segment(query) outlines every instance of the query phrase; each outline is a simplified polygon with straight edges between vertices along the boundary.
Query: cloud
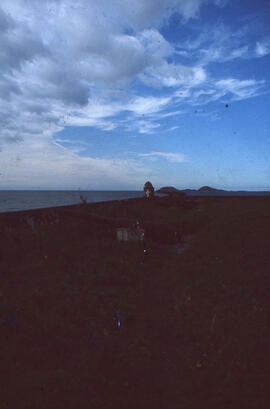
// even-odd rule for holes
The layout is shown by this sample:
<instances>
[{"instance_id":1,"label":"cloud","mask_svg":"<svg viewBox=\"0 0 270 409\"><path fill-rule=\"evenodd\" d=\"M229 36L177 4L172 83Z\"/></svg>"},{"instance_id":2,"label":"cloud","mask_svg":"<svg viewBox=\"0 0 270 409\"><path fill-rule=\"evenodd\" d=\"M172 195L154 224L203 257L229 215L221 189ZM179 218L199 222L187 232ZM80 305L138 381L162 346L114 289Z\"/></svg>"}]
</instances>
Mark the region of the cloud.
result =
<instances>
[{"instance_id":1,"label":"cloud","mask_svg":"<svg viewBox=\"0 0 270 409\"><path fill-rule=\"evenodd\" d=\"M169 131L173 131L180 128L179 126L172 126L174 127L171 127L167 130Z\"/></svg>"},{"instance_id":2,"label":"cloud","mask_svg":"<svg viewBox=\"0 0 270 409\"><path fill-rule=\"evenodd\" d=\"M200 66L195 66L191 67L180 64L169 63L166 61L159 61L159 63L148 66L140 76L141 80L147 85L158 88L163 87L172 87L187 86L192 87L197 86L205 81L207 77L207 74L204 68Z\"/></svg>"},{"instance_id":3,"label":"cloud","mask_svg":"<svg viewBox=\"0 0 270 409\"><path fill-rule=\"evenodd\" d=\"M125 0L118 0L113 4L107 0L91 4L85 0L79 0L76 4L69 0L47 0L42 2L17 0L11 1L1 1L0 18L1 33L0 42L1 51L0 62L2 76L0 80L0 112L4 118L10 112L10 120L0 132L0 139L2 143L36 133L37 137L45 132L52 134L65 126L74 125L82 125L94 126L104 130L113 130L117 125L110 117L125 111L130 112L134 115L150 115L161 111L171 104L172 97L140 97L128 93L129 86L136 77L151 87L175 87L187 84L191 86L201 83L205 78L205 71L200 67L189 67L179 64L168 63L167 58L174 52L173 47L159 32L159 28L176 11L186 19L196 17L200 7L207 2L200 0L191 0L187 6L187 1L179 0L159 1ZM113 92L124 88L123 94L115 98ZM140 131L156 127L150 123L145 127L139 127Z\"/></svg>"},{"instance_id":4,"label":"cloud","mask_svg":"<svg viewBox=\"0 0 270 409\"><path fill-rule=\"evenodd\" d=\"M67 0L1 0L0 12L0 133L1 167L6 166L6 183L18 183L34 172L35 184L41 171L49 175L46 183L53 183L58 173L64 181L64 174L70 174L70 169L76 169L81 176L89 172L100 176L107 172L113 176L109 168L115 169L115 178L122 174L127 174L128 163L103 162L97 158L80 158L73 147L64 148L54 143L54 135L65 127L74 126L89 126L108 132L117 129L142 135L153 133L175 116L184 112L181 104L201 104L216 100L230 92L234 98L246 98L256 95L262 90L263 82L253 80L219 79L212 78L207 67L210 61L224 59L228 54L233 58L242 58L248 51L239 34L229 54L227 45L231 38L224 27L209 36L204 32L196 43L182 41L182 51L192 59L176 54L180 51L163 34L161 28L170 23L170 18L176 14L183 25L190 19L198 18L200 9L207 5L223 6L225 2L216 0L119 0L79 1ZM152 157L162 157L168 160L180 160L180 156L170 156L157 152ZM268 44L260 42L257 48L258 55L265 52ZM22 161L14 165L13 156L22 152ZM207 43L212 35L215 40L208 50ZM218 56L218 44L222 45ZM75 184L75 177L70 175Z\"/></svg>"},{"instance_id":5,"label":"cloud","mask_svg":"<svg viewBox=\"0 0 270 409\"><path fill-rule=\"evenodd\" d=\"M165 117L163 111L172 107L175 99L170 89L181 90L182 94L203 86L209 81L209 76L202 64L184 64L167 60L174 54L174 46L167 41L158 29L167 22L173 13L178 13L185 21L191 18L196 18L201 7L210 3L221 6L223 2L200 0L170 0L166 2L162 0L116 0L113 4L107 0L91 3L85 0L80 0L75 4L70 0L47 0L42 2L17 0L11 1L3 0L0 14L1 30L0 46L2 51L0 58L2 77L0 81L0 113L4 117L10 111L10 120L0 132L0 138L5 144L8 139L13 140L35 132L37 136L46 133L51 135L66 126L90 126L109 131L121 126L116 117L124 113L130 113L130 122L127 128L131 130L137 129L141 133L146 133L158 127L157 116L151 120L150 116L161 114L159 120ZM129 92L130 86L135 79L152 88L161 88L166 90L161 97L135 95ZM143 117L137 127L135 123L139 115Z\"/></svg>"},{"instance_id":6,"label":"cloud","mask_svg":"<svg viewBox=\"0 0 270 409\"><path fill-rule=\"evenodd\" d=\"M109 105L105 98L97 98L90 101L86 107L82 107L78 110L71 111L65 118L65 124L69 126L93 126L103 130L110 130L114 129L118 126L130 131L137 131L140 133L151 133L153 129L161 126L155 121L163 117L160 113L169 106L172 99L171 97L130 97L128 101L119 99L117 103L111 102ZM128 113L128 118L119 120L113 118L122 113Z\"/></svg>"},{"instance_id":7,"label":"cloud","mask_svg":"<svg viewBox=\"0 0 270 409\"><path fill-rule=\"evenodd\" d=\"M264 80L259 81L253 80L240 80L231 78L221 80L216 83L217 87L225 94L230 93L233 95L233 99L240 100L248 98L253 97L259 93L260 93L265 84Z\"/></svg>"},{"instance_id":8,"label":"cloud","mask_svg":"<svg viewBox=\"0 0 270 409\"><path fill-rule=\"evenodd\" d=\"M183 115L184 113L184 111L182 110L178 110L169 112L162 113L159 113L154 116L155 118L159 118L162 119L170 117L175 116ZM153 118L153 115L152 116Z\"/></svg>"},{"instance_id":9,"label":"cloud","mask_svg":"<svg viewBox=\"0 0 270 409\"><path fill-rule=\"evenodd\" d=\"M153 133L153 132L155 129L160 127L160 124L155 122L147 121L138 121L137 124L137 128L140 134L146 134ZM133 129L137 130L135 125Z\"/></svg>"},{"instance_id":10,"label":"cloud","mask_svg":"<svg viewBox=\"0 0 270 409\"><path fill-rule=\"evenodd\" d=\"M152 153L141 154L138 156L145 157L156 159L161 158L165 159L170 162L177 163L187 162L188 161L187 156L181 153L175 153L157 152L150 152Z\"/></svg>"},{"instance_id":11,"label":"cloud","mask_svg":"<svg viewBox=\"0 0 270 409\"><path fill-rule=\"evenodd\" d=\"M5 73L12 74L12 70L20 69L25 63L33 61L34 58L41 56L48 55L49 51L48 50L40 38L36 36L34 32L29 28L27 24L23 24L19 21L16 21L12 18L0 8L0 31L1 35L0 39L1 55L1 74Z\"/></svg>"},{"instance_id":12,"label":"cloud","mask_svg":"<svg viewBox=\"0 0 270 409\"><path fill-rule=\"evenodd\" d=\"M8 30L9 29L14 26L14 22L13 21L8 14L6 14L0 7L0 31L3 36L3 33L7 32Z\"/></svg>"},{"instance_id":13,"label":"cloud","mask_svg":"<svg viewBox=\"0 0 270 409\"><path fill-rule=\"evenodd\" d=\"M24 141L6 145L0 153L0 160L1 186L6 186L35 188L40 187L49 188L77 188L81 186L92 189L96 188L101 189L107 189L120 187L124 187L128 189L142 184L145 178L145 174L149 173L149 168L138 161L133 159L125 160L116 158L106 159L91 157L80 157L73 148L69 149L65 148L47 136L43 136L35 139L31 138L25 138Z\"/></svg>"},{"instance_id":14,"label":"cloud","mask_svg":"<svg viewBox=\"0 0 270 409\"><path fill-rule=\"evenodd\" d=\"M234 60L238 58L250 58L251 54L249 53L249 49L248 45L245 45L240 47L232 48L228 47L224 47L212 45L208 48L202 49L200 50L201 56L201 61L200 59L201 64L208 64L211 62L218 62L220 63Z\"/></svg>"},{"instance_id":15,"label":"cloud","mask_svg":"<svg viewBox=\"0 0 270 409\"><path fill-rule=\"evenodd\" d=\"M226 95L227 100L241 100L257 96L269 92L269 88L267 82L264 80L244 79L232 78L228 78L217 80L213 78L209 78L207 82L203 83L200 87L194 89L190 88L175 92L174 95L175 100L180 102L185 101L188 105L195 106L202 106L214 101L218 101ZM220 118L215 112L211 112L211 118L215 120Z\"/></svg>"},{"instance_id":16,"label":"cloud","mask_svg":"<svg viewBox=\"0 0 270 409\"><path fill-rule=\"evenodd\" d=\"M265 40L260 42L257 42L256 45L255 52L258 57L262 57L270 53L270 39Z\"/></svg>"},{"instance_id":17,"label":"cloud","mask_svg":"<svg viewBox=\"0 0 270 409\"><path fill-rule=\"evenodd\" d=\"M270 46L269 38L256 42L257 34L255 31L256 26L251 28L250 22L249 22L234 30L228 26L221 24L213 26L210 31L208 26L201 28L199 35L197 33L176 46L175 53L186 56L186 59L195 60L197 64L199 64L204 67L212 63L220 63L229 62L238 59L251 59L265 55L269 52Z\"/></svg>"},{"instance_id":18,"label":"cloud","mask_svg":"<svg viewBox=\"0 0 270 409\"><path fill-rule=\"evenodd\" d=\"M171 99L171 97L136 97L125 106L122 107L125 108L125 109L137 115L147 115L155 113L160 111L167 106Z\"/></svg>"}]
</instances>

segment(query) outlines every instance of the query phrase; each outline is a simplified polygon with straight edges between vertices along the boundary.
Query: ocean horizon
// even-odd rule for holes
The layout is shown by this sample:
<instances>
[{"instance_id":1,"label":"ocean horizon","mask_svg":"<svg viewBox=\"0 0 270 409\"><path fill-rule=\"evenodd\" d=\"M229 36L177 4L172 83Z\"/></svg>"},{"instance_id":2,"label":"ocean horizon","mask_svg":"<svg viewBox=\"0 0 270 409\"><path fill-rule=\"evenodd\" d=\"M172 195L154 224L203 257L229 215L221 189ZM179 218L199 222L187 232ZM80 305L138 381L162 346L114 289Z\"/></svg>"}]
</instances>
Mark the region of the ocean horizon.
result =
<instances>
[{"instance_id":1,"label":"ocean horizon","mask_svg":"<svg viewBox=\"0 0 270 409\"><path fill-rule=\"evenodd\" d=\"M143 197L143 191L123 191L81 190L0 190L0 213L12 212L19 211L62 206L74 205L82 203L80 196L84 197L88 203L102 202L137 198ZM266 196L270 196L270 192L266 191L226 191L217 194L209 193L189 192L186 196L219 196L223 197L228 196L244 196L248 197L253 196L259 197ZM159 196L164 196L161 194L156 194Z\"/></svg>"},{"instance_id":2,"label":"ocean horizon","mask_svg":"<svg viewBox=\"0 0 270 409\"><path fill-rule=\"evenodd\" d=\"M74 205L82 203L80 196L84 197L88 203L112 201L113 200L122 200L143 197L143 191L101 191L67 190L0 190L0 213L12 212L19 211L62 206Z\"/></svg>"}]
</instances>

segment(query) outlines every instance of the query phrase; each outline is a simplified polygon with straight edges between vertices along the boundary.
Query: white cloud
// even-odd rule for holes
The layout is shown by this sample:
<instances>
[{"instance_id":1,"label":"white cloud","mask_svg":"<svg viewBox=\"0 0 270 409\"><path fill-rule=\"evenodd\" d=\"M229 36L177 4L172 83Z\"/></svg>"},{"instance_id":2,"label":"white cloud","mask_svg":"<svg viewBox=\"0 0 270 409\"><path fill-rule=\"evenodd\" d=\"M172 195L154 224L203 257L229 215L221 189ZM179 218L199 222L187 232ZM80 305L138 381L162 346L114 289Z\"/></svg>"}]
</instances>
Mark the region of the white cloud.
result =
<instances>
[{"instance_id":1,"label":"white cloud","mask_svg":"<svg viewBox=\"0 0 270 409\"><path fill-rule=\"evenodd\" d=\"M160 127L160 124L155 122L145 121L139 121L137 122L138 128L138 130L140 134L146 134L153 133L153 132L155 129ZM135 128L136 130L136 127Z\"/></svg>"},{"instance_id":2,"label":"white cloud","mask_svg":"<svg viewBox=\"0 0 270 409\"><path fill-rule=\"evenodd\" d=\"M177 111L173 111L165 113L160 113L154 116L157 118L164 119L162 118L167 118L169 117L182 115L185 112L182 110L175 110Z\"/></svg>"},{"instance_id":3,"label":"white cloud","mask_svg":"<svg viewBox=\"0 0 270 409\"><path fill-rule=\"evenodd\" d=\"M257 42L256 45L255 52L258 57L262 57L270 53L270 39L268 39L266 40L261 42Z\"/></svg>"},{"instance_id":4,"label":"white cloud","mask_svg":"<svg viewBox=\"0 0 270 409\"><path fill-rule=\"evenodd\" d=\"M126 110L135 115L148 115L162 111L172 101L171 97L135 97L128 94L128 86L136 76L149 84L156 81L155 86L175 87L187 84L191 86L201 83L205 78L205 71L199 67L188 67L177 64L169 64L165 59L173 53L173 48L157 29L175 10L186 18L195 17L201 5L206 3L202 0L191 0L188 5L182 0L157 1L127 0L118 0L113 4L107 0L91 3L85 0L79 0L76 4L70 0L47 0L42 2L17 0L12 1L2 0L0 9L1 33L0 44L1 50L0 63L3 77L0 81L0 117L6 118L7 111L10 119L5 121L5 126L1 127L0 136L2 143L23 138L28 134L52 133L66 126L95 126L104 130L112 130L118 125L111 117ZM112 94L120 88L124 88L125 92L116 99Z\"/></svg>"},{"instance_id":5,"label":"white cloud","mask_svg":"<svg viewBox=\"0 0 270 409\"><path fill-rule=\"evenodd\" d=\"M92 157L80 157L73 148L69 149L65 148L47 136L43 136L35 139L27 138L22 142L6 145L0 153L0 186L11 186L15 187L26 186L30 188L37 187L65 188L83 186L86 188L92 188L107 189L124 186L127 188L139 186L144 182L145 174L149 173L149 168L136 160L104 159Z\"/></svg>"},{"instance_id":6,"label":"white cloud","mask_svg":"<svg viewBox=\"0 0 270 409\"><path fill-rule=\"evenodd\" d=\"M251 79L243 80L235 78L229 78L218 80L218 81L213 78L209 78L207 82L203 83L200 87L192 89L193 88L185 89L182 91L175 91L174 96L175 100L180 102L185 101L188 105L195 106L202 106L214 101L217 101L226 95L227 101L232 100L240 100L249 98L269 92L266 81L262 80L257 80ZM215 113L211 114L211 118L215 120L219 118Z\"/></svg>"},{"instance_id":7,"label":"white cloud","mask_svg":"<svg viewBox=\"0 0 270 409\"><path fill-rule=\"evenodd\" d=\"M177 105L183 102L194 104L216 99L228 92L239 98L250 97L260 90L261 82L250 83L224 79L216 83L207 70L205 65L196 59L186 64L172 58L175 54L174 46L165 39L160 29L176 12L183 24L189 19L198 17L200 8L211 3L222 7L224 2L216 0L102 0L97 1L81 0L1 0L0 18L0 171L6 175L5 184L18 184L30 178L34 184L41 180L41 175L47 175L44 184L67 180L78 183L80 177L87 184L89 172L93 175L91 180L94 184L96 174L100 181L106 173L113 179L127 174L132 175L131 166L135 167L140 175L140 165L106 161L96 158L79 158L74 147L65 149L54 142L53 135L67 126L89 126L108 131L118 128L142 134L149 134L160 128L162 120L181 113L183 109ZM245 45L238 41L231 54L235 58L245 55ZM181 157L176 154L166 154L167 160L180 161ZM260 42L257 54L265 52ZM147 92L140 94L143 84L147 86ZM191 53L197 48L187 47L185 51ZM155 157L165 157L163 153L156 152ZM205 57L209 61L213 47ZM216 33L216 42L223 36ZM19 155L22 161L13 160Z\"/></svg>"},{"instance_id":8,"label":"white cloud","mask_svg":"<svg viewBox=\"0 0 270 409\"><path fill-rule=\"evenodd\" d=\"M232 59L244 57L247 57L249 54L249 47L246 45L241 47L233 49L232 51L229 59L231 60Z\"/></svg>"},{"instance_id":9,"label":"white cloud","mask_svg":"<svg viewBox=\"0 0 270 409\"><path fill-rule=\"evenodd\" d=\"M123 129L126 131L135 133L135 135L139 133L140 134L150 134L154 133L154 130L160 127L160 123L155 121L156 120L142 120L130 119L129 117L129 119L121 121L123 125Z\"/></svg>"},{"instance_id":10,"label":"white cloud","mask_svg":"<svg viewBox=\"0 0 270 409\"><path fill-rule=\"evenodd\" d=\"M205 81L207 77L207 74L204 68L200 66L195 66L191 67L180 64L169 63L165 60L147 67L144 71L140 77L144 83L153 87L159 88L164 86L169 87L185 86L192 87L197 86Z\"/></svg>"},{"instance_id":11,"label":"white cloud","mask_svg":"<svg viewBox=\"0 0 270 409\"><path fill-rule=\"evenodd\" d=\"M234 99L239 100L249 98L254 96L258 94L261 90L265 83L265 81L247 80L240 80L232 78L228 78L230 79L226 79L218 81L217 81L216 85L224 94L229 93L233 94L234 98Z\"/></svg>"},{"instance_id":12,"label":"white cloud","mask_svg":"<svg viewBox=\"0 0 270 409\"><path fill-rule=\"evenodd\" d=\"M107 99L97 98L89 101L88 105L77 110L70 111L68 115L65 118L65 124L69 126L92 126L104 130L110 130L114 129L118 126L124 127L124 129L131 131L137 131L140 133L151 133L156 128L161 125L155 121L167 116L173 115L173 113L162 114L161 112L168 107L169 107L173 97L135 97L128 100L129 101L120 100L116 103L111 102L109 105L106 100ZM129 114L127 119L114 120L114 117L123 112L127 112Z\"/></svg>"},{"instance_id":13,"label":"white cloud","mask_svg":"<svg viewBox=\"0 0 270 409\"><path fill-rule=\"evenodd\" d=\"M208 64L211 62L220 62L220 63L224 62L231 61L238 58L248 58L252 56L249 52L249 47L246 45L239 47L234 48L229 46L224 47L212 45L208 48L202 49L200 50L201 58L200 60L201 64Z\"/></svg>"},{"instance_id":14,"label":"white cloud","mask_svg":"<svg viewBox=\"0 0 270 409\"><path fill-rule=\"evenodd\" d=\"M123 106L123 108L135 114L140 115L147 115L155 113L160 111L167 106L170 101L171 101L171 97L137 97L132 100L126 106Z\"/></svg>"},{"instance_id":15,"label":"white cloud","mask_svg":"<svg viewBox=\"0 0 270 409\"><path fill-rule=\"evenodd\" d=\"M162 158L174 163L178 163L187 162L188 160L187 156L181 153L175 153L157 152L150 152L152 153L141 154L138 156L144 157L151 158L155 159Z\"/></svg>"},{"instance_id":16,"label":"white cloud","mask_svg":"<svg viewBox=\"0 0 270 409\"><path fill-rule=\"evenodd\" d=\"M179 126L172 126L174 127L171 127L167 130L169 131L173 131L180 128Z\"/></svg>"},{"instance_id":17,"label":"white cloud","mask_svg":"<svg viewBox=\"0 0 270 409\"><path fill-rule=\"evenodd\" d=\"M179 94L188 93L190 88L199 87L209 79L205 68L198 64L189 66L178 63L169 63L166 59L174 53L174 48L159 32L160 25L176 12L186 19L196 17L201 6L210 2L202 0L167 0L147 0L116 0L113 4L108 0L91 3L85 0L79 0L75 3L70 0L47 0L42 2L17 0L11 1L3 0L0 18L2 30L2 36L0 40L1 52L1 70L4 76L0 81L1 96L0 107L0 117L5 118L8 111L9 119L1 129L0 136L2 143L32 134L52 133L66 126L93 126L108 131L116 128L118 124L113 117L125 111L129 112L134 116L160 114L173 103L174 95L159 97L137 97L128 93L128 87L132 80L137 77L150 87L180 88ZM115 98L112 92L116 92L122 87L125 91ZM213 1L213 4L221 5L221 2ZM150 118L147 128L151 129ZM158 125L153 123L152 129Z\"/></svg>"},{"instance_id":18,"label":"white cloud","mask_svg":"<svg viewBox=\"0 0 270 409\"><path fill-rule=\"evenodd\" d=\"M210 31L208 27L203 28L197 37L187 39L181 44L177 44L176 51L178 54L180 48L181 53L185 52L187 57L195 61L202 66L206 66L212 62L221 63L232 61L236 59L245 59L254 58L254 53L251 46L252 42L248 36L250 31L248 24L237 29L233 30L222 23L212 27Z\"/></svg>"}]
</instances>

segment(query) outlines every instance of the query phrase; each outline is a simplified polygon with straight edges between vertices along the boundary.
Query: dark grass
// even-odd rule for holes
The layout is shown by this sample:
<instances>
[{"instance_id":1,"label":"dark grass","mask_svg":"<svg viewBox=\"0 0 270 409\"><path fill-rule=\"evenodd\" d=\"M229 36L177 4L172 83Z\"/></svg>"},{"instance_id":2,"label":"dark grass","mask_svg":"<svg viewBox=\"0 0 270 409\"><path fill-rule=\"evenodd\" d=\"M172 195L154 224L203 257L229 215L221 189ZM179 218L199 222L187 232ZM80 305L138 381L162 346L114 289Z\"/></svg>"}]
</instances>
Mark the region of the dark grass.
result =
<instances>
[{"instance_id":1,"label":"dark grass","mask_svg":"<svg viewBox=\"0 0 270 409\"><path fill-rule=\"evenodd\" d=\"M1 278L0 301L1 312L0 355L2 380L1 407L14 409L81 408L141 408L204 408L227 409L268 408L269 330L270 198L195 198L185 205L156 200L151 203L130 201L89 205L83 208L99 215L180 224L186 234L192 234L192 239L184 254L174 254L156 241L147 240L147 252L145 257L140 243L117 243L115 228L104 225L61 215L61 209L34 211L0 216L0 266ZM122 324L118 330L115 319L118 310Z\"/></svg>"}]
</instances>

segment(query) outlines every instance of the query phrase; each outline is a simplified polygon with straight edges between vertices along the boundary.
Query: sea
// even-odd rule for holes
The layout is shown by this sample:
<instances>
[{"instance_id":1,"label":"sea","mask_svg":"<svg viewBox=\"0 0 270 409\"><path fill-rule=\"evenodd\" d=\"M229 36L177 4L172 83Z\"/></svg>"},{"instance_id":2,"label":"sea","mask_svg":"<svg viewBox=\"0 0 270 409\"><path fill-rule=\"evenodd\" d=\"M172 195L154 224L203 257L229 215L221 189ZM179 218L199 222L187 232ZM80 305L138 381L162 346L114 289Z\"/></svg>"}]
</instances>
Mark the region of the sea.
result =
<instances>
[{"instance_id":1,"label":"sea","mask_svg":"<svg viewBox=\"0 0 270 409\"><path fill-rule=\"evenodd\" d=\"M84 191L80 190L74 191L63 191L21 190L0 190L0 213L20 211L25 210L45 208L69 205L74 205L82 203L80 196L86 199L88 203L95 202L104 202L109 201L143 197L143 191Z\"/></svg>"},{"instance_id":2,"label":"sea","mask_svg":"<svg viewBox=\"0 0 270 409\"><path fill-rule=\"evenodd\" d=\"M86 191L78 190L74 191L55 190L51 191L47 190L0 190L0 213L12 212L26 210L46 208L61 206L81 204L82 202L80 196L86 199L88 203L109 201L143 197L143 191ZM252 192L244 191L233 192L226 191L213 194L212 192L203 193L197 192L188 192L187 196L257 196L270 196L270 192ZM154 193L158 196L165 196L167 195Z\"/></svg>"}]
</instances>

